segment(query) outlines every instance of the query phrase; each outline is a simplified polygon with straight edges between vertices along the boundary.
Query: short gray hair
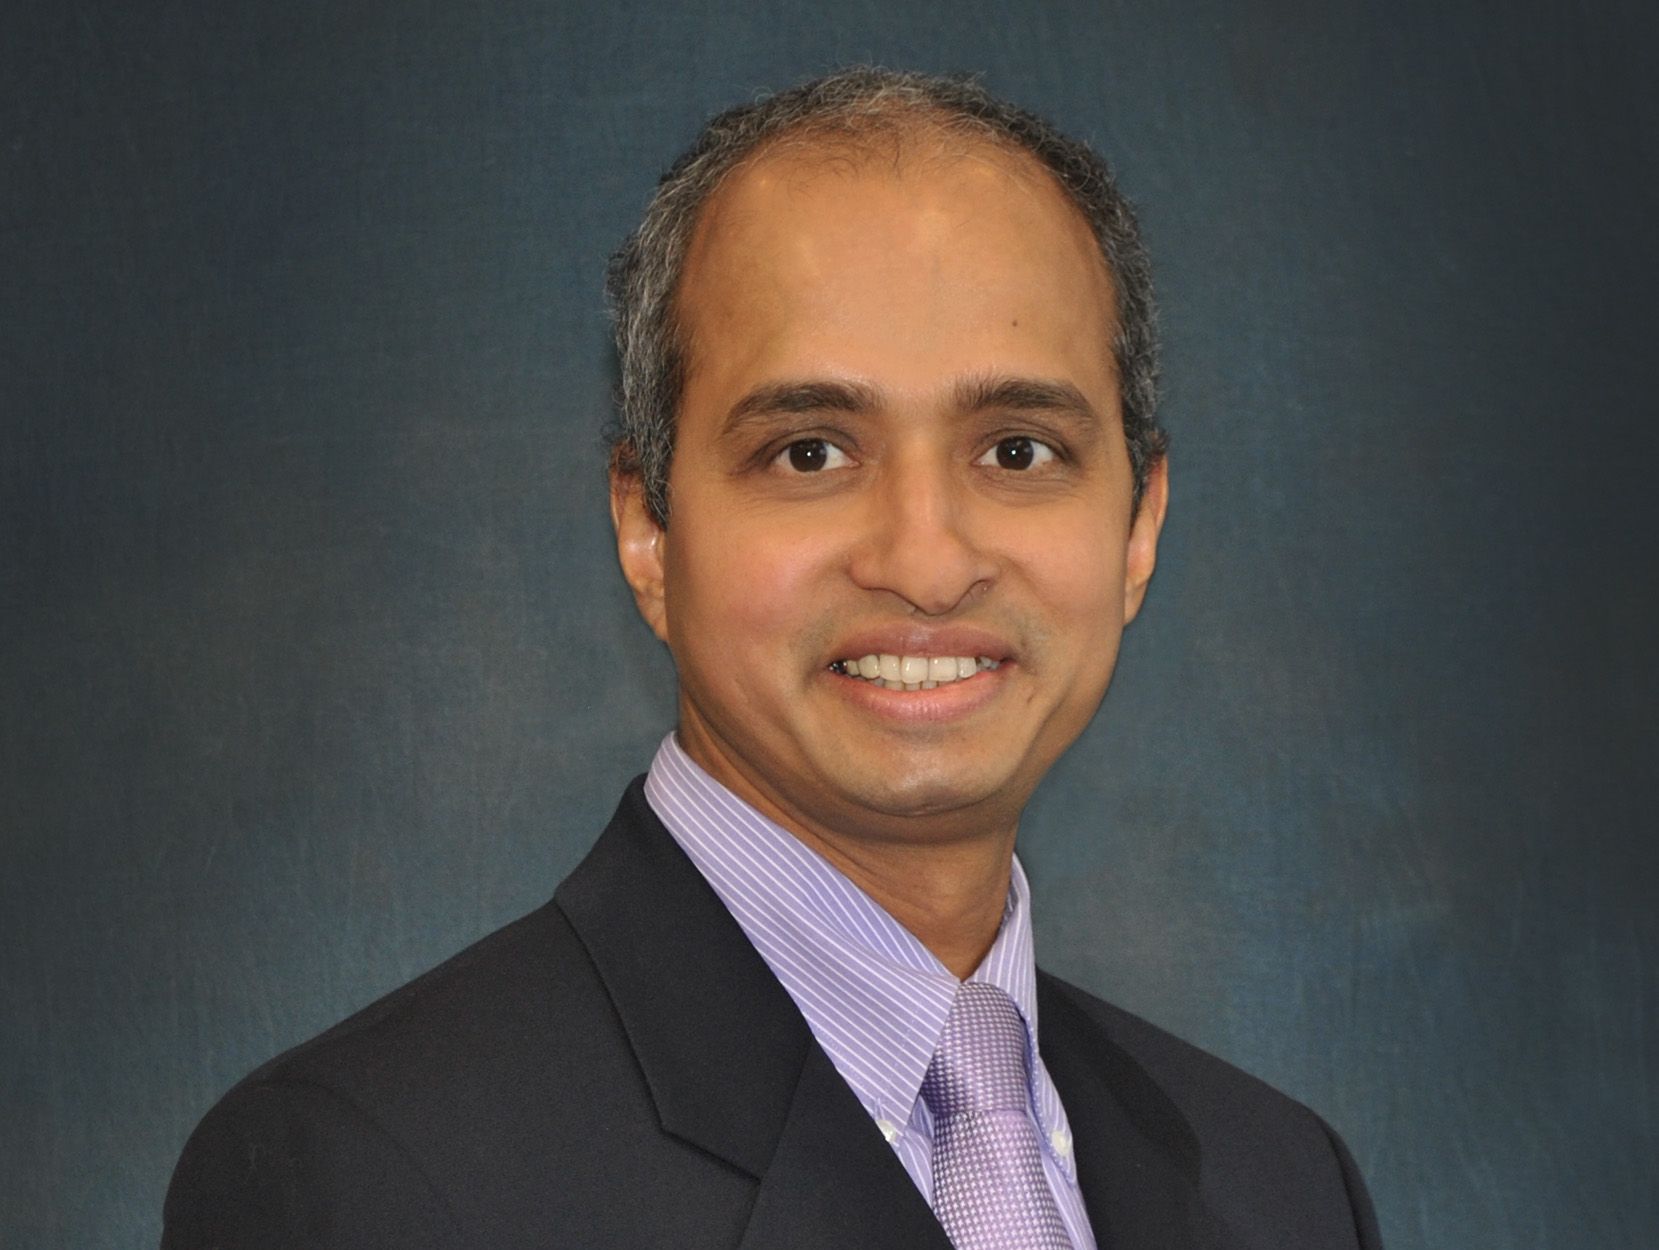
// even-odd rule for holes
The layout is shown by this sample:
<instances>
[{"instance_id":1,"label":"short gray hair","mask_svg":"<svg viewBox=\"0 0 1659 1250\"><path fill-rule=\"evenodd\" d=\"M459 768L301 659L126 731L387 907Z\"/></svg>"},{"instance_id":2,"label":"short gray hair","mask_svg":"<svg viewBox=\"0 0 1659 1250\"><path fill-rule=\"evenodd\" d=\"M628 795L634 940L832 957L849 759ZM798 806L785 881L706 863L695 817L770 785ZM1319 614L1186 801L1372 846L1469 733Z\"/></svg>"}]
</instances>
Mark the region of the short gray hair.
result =
<instances>
[{"instance_id":1,"label":"short gray hair","mask_svg":"<svg viewBox=\"0 0 1659 1250\"><path fill-rule=\"evenodd\" d=\"M873 137L929 128L1027 153L1048 171L1090 226L1115 289L1117 326L1112 346L1138 507L1149 471L1165 454L1166 436L1156 422L1158 339L1150 267L1133 211L1102 158L1043 119L991 95L975 81L863 66L842 70L718 114L660 180L640 225L610 260L606 282L620 367L617 421L608 434L611 470L638 478L645 504L658 524L666 526L669 513L668 483L688 351L676 303L687 251L703 208L734 170L780 140L802 138L866 145Z\"/></svg>"}]
</instances>

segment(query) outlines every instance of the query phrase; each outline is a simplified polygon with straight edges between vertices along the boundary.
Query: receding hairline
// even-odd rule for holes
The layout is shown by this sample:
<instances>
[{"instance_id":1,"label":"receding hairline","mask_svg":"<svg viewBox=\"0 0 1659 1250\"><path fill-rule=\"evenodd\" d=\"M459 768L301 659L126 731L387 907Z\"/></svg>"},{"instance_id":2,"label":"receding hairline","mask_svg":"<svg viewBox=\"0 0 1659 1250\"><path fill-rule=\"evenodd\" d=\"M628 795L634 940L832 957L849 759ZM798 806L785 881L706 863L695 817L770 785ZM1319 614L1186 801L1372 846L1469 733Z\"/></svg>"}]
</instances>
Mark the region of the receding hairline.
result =
<instances>
[{"instance_id":1,"label":"receding hairline","mask_svg":"<svg viewBox=\"0 0 1659 1250\"><path fill-rule=\"evenodd\" d=\"M669 304L671 329L688 376L694 367L695 345L682 301L706 227L732 188L751 173L773 161L861 176L890 159L889 175L898 178L936 164L953 164L989 153L1013 182L1034 191L1040 188L1079 232L1084 249L1106 284L1107 342L1103 345L1115 383L1123 384L1113 342L1121 327L1118 279L1102 250L1094 226L1056 174L1032 150L987 124L936 109L925 109L900 101L889 109L848 123L837 117L804 119L799 125L763 139L730 166L702 198L688 233Z\"/></svg>"},{"instance_id":2,"label":"receding hairline","mask_svg":"<svg viewBox=\"0 0 1659 1250\"><path fill-rule=\"evenodd\" d=\"M887 159L894 177L935 162L958 162L986 152L997 156L1003 168L1031 186L1043 186L1064 205L1072 219L1082 227L1109 278L1112 273L1089 218L1055 172L1033 150L992 125L933 106L900 100L851 116L809 117L778 133L765 136L726 169L702 197L686 238L688 255L707 218L731 186L758 167L776 161L861 173Z\"/></svg>"},{"instance_id":3,"label":"receding hairline","mask_svg":"<svg viewBox=\"0 0 1659 1250\"><path fill-rule=\"evenodd\" d=\"M974 147L990 147L1008 155L1029 158L1037 168L1044 168L1030 150L1008 134L987 122L930 103L878 98L867 109L806 117L757 141L725 174L728 179L746 167L782 151L794 150L829 157L839 155L863 163L885 154L901 162L918 139L960 156Z\"/></svg>"}]
</instances>

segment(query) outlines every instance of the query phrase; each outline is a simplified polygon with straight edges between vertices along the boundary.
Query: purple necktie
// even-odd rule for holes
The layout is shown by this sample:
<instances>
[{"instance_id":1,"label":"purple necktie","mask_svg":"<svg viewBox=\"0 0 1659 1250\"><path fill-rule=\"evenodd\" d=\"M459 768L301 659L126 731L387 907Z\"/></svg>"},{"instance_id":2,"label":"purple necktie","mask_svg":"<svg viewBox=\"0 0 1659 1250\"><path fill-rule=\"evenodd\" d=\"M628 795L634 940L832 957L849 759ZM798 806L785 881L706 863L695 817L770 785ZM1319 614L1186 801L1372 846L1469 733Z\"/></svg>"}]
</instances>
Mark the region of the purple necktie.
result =
<instances>
[{"instance_id":1,"label":"purple necktie","mask_svg":"<svg viewBox=\"0 0 1659 1250\"><path fill-rule=\"evenodd\" d=\"M956 1250L1072 1250L1044 1171L1037 1134L1028 1112L1027 1033L1018 1009L1002 990L986 982L968 982L959 988L920 1092L933 1114L933 1208Z\"/></svg>"}]
</instances>

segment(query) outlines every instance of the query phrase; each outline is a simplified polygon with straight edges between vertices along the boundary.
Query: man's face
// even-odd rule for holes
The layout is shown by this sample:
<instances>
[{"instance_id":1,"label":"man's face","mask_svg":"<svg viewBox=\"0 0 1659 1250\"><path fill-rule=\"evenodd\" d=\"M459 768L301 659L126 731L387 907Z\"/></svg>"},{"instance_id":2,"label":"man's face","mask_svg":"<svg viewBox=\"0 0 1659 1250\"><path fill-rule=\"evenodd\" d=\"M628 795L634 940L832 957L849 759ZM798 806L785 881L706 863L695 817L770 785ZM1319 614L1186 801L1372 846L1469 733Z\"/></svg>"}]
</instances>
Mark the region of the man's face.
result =
<instances>
[{"instance_id":1,"label":"man's face","mask_svg":"<svg viewBox=\"0 0 1659 1250\"><path fill-rule=\"evenodd\" d=\"M1034 162L982 145L941 146L916 138L901 161L783 150L751 164L709 203L691 246L679 301L691 351L670 481L671 521L659 532L625 482L616 499L623 565L649 623L669 644L680 675L682 744L715 777L792 826L854 839L946 839L1013 825L1037 781L1088 722L1108 684L1124 623L1134 615L1151 572L1166 493L1160 465L1137 517L1112 355L1113 290L1086 224ZM857 675L866 656L928 661L932 688L895 688Z\"/></svg>"}]
</instances>

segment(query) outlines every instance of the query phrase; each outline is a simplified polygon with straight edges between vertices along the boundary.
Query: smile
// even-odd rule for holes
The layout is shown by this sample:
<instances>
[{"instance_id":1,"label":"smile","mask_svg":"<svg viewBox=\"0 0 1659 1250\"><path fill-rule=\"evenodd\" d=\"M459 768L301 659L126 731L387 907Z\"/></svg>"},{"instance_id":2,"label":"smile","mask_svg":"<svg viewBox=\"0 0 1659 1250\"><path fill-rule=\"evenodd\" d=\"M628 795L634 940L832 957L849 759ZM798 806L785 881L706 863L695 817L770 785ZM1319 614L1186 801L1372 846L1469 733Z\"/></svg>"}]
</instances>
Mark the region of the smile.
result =
<instances>
[{"instance_id":1,"label":"smile","mask_svg":"<svg viewBox=\"0 0 1659 1250\"><path fill-rule=\"evenodd\" d=\"M999 661L984 657L976 657L893 655L895 654L869 654L858 659L837 660L829 666L832 671L845 676L884 686L888 689L912 691L933 689L938 686L968 679L980 671L999 668Z\"/></svg>"}]
</instances>

